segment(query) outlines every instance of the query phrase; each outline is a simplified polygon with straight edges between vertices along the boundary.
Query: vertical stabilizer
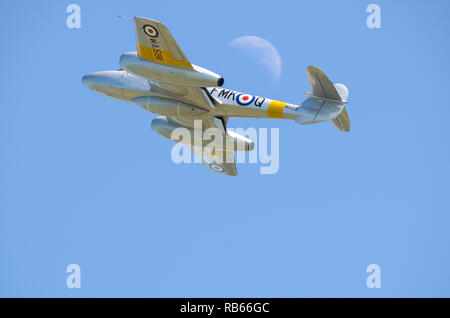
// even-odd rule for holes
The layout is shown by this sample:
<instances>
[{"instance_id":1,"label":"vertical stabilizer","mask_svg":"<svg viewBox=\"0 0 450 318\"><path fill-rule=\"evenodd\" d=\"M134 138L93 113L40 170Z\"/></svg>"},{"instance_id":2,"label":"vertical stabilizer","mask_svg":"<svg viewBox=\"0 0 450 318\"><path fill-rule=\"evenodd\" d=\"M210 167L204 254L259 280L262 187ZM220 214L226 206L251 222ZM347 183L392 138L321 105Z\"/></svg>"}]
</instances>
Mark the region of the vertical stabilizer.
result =
<instances>
[{"instance_id":1,"label":"vertical stabilizer","mask_svg":"<svg viewBox=\"0 0 450 318\"><path fill-rule=\"evenodd\" d=\"M325 74L325 73L318 68L314 66L308 66L307 70L309 82L311 90L310 97L314 97L319 98L330 100L338 102L341 102L342 100L336 88L333 84Z\"/></svg>"}]
</instances>

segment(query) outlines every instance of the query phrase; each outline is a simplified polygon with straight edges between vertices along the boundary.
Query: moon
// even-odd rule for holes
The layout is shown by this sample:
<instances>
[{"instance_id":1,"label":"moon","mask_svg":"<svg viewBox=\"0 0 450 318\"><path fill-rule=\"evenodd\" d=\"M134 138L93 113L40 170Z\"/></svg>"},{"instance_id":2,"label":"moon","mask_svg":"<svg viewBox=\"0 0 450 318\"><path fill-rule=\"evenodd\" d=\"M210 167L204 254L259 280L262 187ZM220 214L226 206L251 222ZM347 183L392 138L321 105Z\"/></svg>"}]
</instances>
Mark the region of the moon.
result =
<instances>
[{"instance_id":1,"label":"moon","mask_svg":"<svg viewBox=\"0 0 450 318\"><path fill-rule=\"evenodd\" d=\"M242 49L246 51L253 56L256 56L259 61L269 72L277 82L281 78L282 66L281 58L276 48L267 40L257 36L243 36L232 40L229 44L230 46Z\"/></svg>"}]
</instances>

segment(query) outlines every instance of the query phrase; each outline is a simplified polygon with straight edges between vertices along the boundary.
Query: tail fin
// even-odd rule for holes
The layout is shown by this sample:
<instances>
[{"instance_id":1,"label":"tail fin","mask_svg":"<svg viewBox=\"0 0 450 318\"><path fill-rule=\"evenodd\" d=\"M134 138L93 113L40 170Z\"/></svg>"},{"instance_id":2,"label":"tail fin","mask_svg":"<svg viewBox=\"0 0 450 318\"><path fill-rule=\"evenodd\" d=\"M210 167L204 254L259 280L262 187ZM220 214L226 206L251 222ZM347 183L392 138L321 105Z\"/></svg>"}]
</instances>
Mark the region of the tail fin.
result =
<instances>
[{"instance_id":1,"label":"tail fin","mask_svg":"<svg viewBox=\"0 0 450 318\"><path fill-rule=\"evenodd\" d=\"M335 118L331 120L332 124L339 130L345 132L349 132L350 130L350 121L345 107L344 107L340 114Z\"/></svg>"},{"instance_id":2,"label":"tail fin","mask_svg":"<svg viewBox=\"0 0 450 318\"><path fill-rule=\"evenodd\" d=\"M343 102L336 88L333 84L328 78L323 71L318 68L314 66L308 66L307 71L309 82L311 89L311 94L304 94L308 96L308 97L317 98L328 100L335 102Z\"/></svg>"},{"instance_id":3,"label":"tail fin","mask_svg":"<svg viewBox=\"0 0 450 318\"><path fill-rule=\"evenodd\" d=\"M309 82L311 89L311 94L304 94L308 97L312 98L316 98L338 103L343 104L347 103L348 95L348 90L346 86L342 84L333 84L325 74L325 73L318 68L313 66L308 66L307 70ZM342 110L338 116L331 120L332 124L338 129L345 132L350 132L350 122L345 106Z\"/></svg>"},{"instance_id":4,"label":"tail fin","mask_svg":"<svg viewBox=\"0 0 450 318\"><path fill-rule=\"evenodd\" d=\"M345 107L344 107L340 114L330 122L339 130L345 132L349 132L350 130L350 121ZM348 98L348 90L346 86L338 83L334 85L341 98L344 102L347 102Z\"/></svg>"}]
</instances>

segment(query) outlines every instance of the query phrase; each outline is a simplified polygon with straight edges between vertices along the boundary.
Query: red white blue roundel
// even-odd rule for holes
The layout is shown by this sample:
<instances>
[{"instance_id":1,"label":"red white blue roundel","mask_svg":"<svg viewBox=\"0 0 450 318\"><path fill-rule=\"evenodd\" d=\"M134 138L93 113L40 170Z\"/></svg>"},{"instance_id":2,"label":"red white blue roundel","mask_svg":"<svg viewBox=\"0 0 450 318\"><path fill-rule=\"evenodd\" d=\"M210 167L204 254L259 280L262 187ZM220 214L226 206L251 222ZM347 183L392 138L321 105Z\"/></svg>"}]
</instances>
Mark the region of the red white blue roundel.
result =
<instances>
[{"instance_id":1,"label":"red white blue roundel","mask_svg":"<svg viewBox=\"0 0 450 318\"><path fill-rule=\"evenodd\" d=\"M152 38L156 38L158 36L158 32L156 28L148 24L147 24L143 26L143 30L146 35Z\"/></svg>"},{"instance_id":2,"label":"red white blue roundel","mask_svg":"<svg viewBox=\"0 0 450 318\"><path fill-rule=\"evenodd\" d=\"M250 104L254 101L255 97L253 95L245 94L239 94L238 96L237 94L236 100L239 105L246 106Z\"/></svg>"},{"instance_id":3,"label":"red white blue roundel","mask_svg":"<svg viewBox=\"0 0 450 318\"><path fill-rule=\"evenodd\" d=\"M224 172L224 168L221 166L217 164L213 163L209 164L209 167L212 169L217 172Z\"/></svg>"}]
</instances>

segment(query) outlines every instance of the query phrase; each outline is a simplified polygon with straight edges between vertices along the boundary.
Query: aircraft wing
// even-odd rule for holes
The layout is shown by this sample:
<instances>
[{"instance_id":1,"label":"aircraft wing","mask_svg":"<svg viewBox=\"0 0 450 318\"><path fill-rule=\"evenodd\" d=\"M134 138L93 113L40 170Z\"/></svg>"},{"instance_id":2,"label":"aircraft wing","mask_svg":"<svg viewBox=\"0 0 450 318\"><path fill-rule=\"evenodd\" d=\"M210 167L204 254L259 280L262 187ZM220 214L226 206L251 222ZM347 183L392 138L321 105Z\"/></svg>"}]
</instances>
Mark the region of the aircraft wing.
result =
<instances>
[{"instance_id":1,"label":"aircraft wing","mask_svg":"<svg viewBox=\"0 0 450 318\"><path fill-rule=\"evenodd\" d=\"M146 60L156 63L164 64L176 67L182 67L192 69L192 66L165 25L157 21L144 18L134 17L137 43L137 52L138 56Z\"/></svg>"},{"instance_id":2,"label":"aircraft wing","mask_svg":"<svg viewBox=\"0 0 450 318\"><path fill-rule=\"evenodd\" d=\"M218 173L231 176L237 176L237 170L235 160L234 151L228 150L221 150L215 149L213 150L202 147L191 145L190 150L196 154L202 156L203 164L208 170ZM195 126L194 120L202 120L202 130L211 129L211 128L216 129L219 134L226 135L226 123L229 118L223 118L215 117L208 114L194 117L167 117L169 121L176 125L180 125L194 128Z\"/></svg>"},{"instance_id":3,"label":"aircraft wing","mask_svg":"<svg viewBox=\"0 0 450 318\"><path fill-rule=\"evenodd\" d=\"M207 92L203 88L186 86L179 85L156 81L157 80L148 79L152 91L170 96L182 102L196 106L206 110L213 110L215 107Z\"/></svg>"},{"instance_id":4,"label":"aircraft wing","mask_svg":"<svg viewBox=\"0 0 450 318\"><path fill-rule=\"evenodd\" d=\"M223 151L215 150L213 154L211 151L206 151L202 148L194 146L190 146L191 151L201 156L203 152L203 165L210 171L225 175L233 176L237 176L237 170L234 158L234 151Z\"/></svg>"},{"instance_id":5,"label":"aircraft wing","mask_svg":"<svg viewBox=\"0 0 450 318\"><path fill-rule=\"evenodd\" d=\"M150 19L134 17L137 43L137 55L143 59L156 63L168 65L175 68L193 69L191 64L177 43L168 29L163 23ZM183 86L174 84L171 84L149 79L149 81L152 91L165 94L183 102L197 106L207 110L211 110L215 108L212 100L207 92L203 88Z\"/></svg>"},{"instance_id":6,"label":"aircraft wing","mask_svg":"<svg viewBox=\"0 0 450 318\"><path fill-rule=\"evenodd\" d=\"M167 117L170 122L177 126L182 126L192 128L196 128L196 121L201 120L201 124L202 132L209 128L214 128L219 130L217 131L223 135L226 135L226 123L229 118L221 118L213 116L209 114L205 114L203 115L195 116L173 117Z\"/></svg>"},{"instance_id":7,"label":"aircraft wing","mask_svg":"<svg viewBox=\"0 0 450 318\"><path fill-rule=\"evenodd\" d=\"M158 63L167 65L177 68L193 69L193 67L177 43L168 29L163 23L150 19L134 17L137 43L137 53L139 57L154 63ZM185 103L200 107L206 110L213 110L218 101L211 98L204 88L179 85L148 79L152 91L160 93ZM237 174L233 151L221 151L217 150L204 152L204 148L191 146L191 151L198 154L203 154L203 163L208 170L222 174L234 176ZM226 124L227 118L219 118L207 114L202 116L192 117L168 117L168 120L178 126L185 126L194 128L195 120L202 120L202 131L211 128L218 129L221 134L226 135Z\"/></svg>"}]
</instances>

